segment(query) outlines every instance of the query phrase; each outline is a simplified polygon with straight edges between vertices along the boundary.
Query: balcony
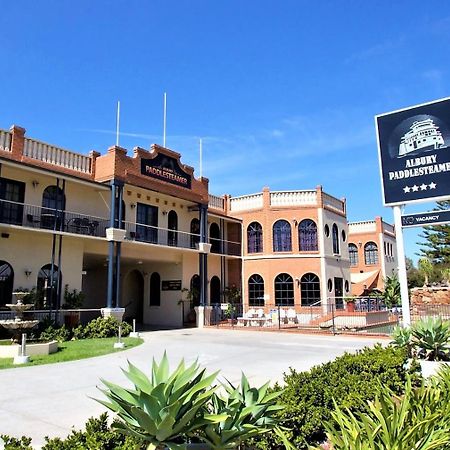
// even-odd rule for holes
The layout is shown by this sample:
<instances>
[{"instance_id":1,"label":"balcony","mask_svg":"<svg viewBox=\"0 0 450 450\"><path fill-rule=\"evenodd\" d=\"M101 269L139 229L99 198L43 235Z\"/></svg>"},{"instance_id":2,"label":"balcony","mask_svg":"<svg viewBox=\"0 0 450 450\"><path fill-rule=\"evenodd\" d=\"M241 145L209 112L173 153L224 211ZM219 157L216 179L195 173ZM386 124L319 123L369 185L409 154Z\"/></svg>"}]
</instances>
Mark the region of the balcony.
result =
<instances>
[{"instance_id":1,"label":"balcony","mask_svg":"<svg viewBox=\"0 0 450 450\"><path fill-rule=\"evenodd\" d=\"M109 225L109 219L65 211L31 205L4 200L0 200L0 223L37 229L50 230L97 237L105 237L105 230Z\"/></svg>"},{"instance_id":2,"label":"balcony","mask_svg":"<svg viewBox=\"0 0 450 450\"><path fill-rule=\"evenodd\" d=\"M211 253L224 255L237 256L241 256L241 243L237 242L223 240L211 238L209 239L211 246Z\"/></svg>"}]
</instances>

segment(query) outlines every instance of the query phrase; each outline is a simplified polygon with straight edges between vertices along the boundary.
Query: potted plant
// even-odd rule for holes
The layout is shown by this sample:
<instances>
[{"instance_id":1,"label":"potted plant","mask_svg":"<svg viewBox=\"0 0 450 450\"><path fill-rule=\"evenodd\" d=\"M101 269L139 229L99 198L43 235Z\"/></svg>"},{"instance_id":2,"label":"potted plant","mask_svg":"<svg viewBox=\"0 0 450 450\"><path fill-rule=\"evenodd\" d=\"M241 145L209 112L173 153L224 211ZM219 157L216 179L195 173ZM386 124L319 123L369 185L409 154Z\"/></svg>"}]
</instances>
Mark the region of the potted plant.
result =
<instances>
[{"instance_id":1,"label":"potted plant","mask_svg":"<svg viewBox=\"0 0 450 450\"><path fill-rule=\"evenodd\" d=\"M346 299L345 297L346 307L346 311L349 312L355 312L355 299L352 297L347 297Z\"/></svg>"}]
</instances>

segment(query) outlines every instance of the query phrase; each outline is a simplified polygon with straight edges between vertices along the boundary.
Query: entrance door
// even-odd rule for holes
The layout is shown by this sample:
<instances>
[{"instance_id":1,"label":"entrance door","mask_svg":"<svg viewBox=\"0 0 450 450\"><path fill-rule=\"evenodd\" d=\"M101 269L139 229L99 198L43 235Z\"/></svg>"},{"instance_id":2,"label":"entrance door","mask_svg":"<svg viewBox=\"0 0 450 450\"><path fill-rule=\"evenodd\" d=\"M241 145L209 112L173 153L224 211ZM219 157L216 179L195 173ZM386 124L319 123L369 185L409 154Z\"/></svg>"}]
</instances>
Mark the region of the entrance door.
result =
<instances>
[{"instance_id":1,"label":"entrance door","mask_svg":"<svg viewBox=\"0 0 450 450\"><path fill-rule=\"evenodd\" d=\"M152 243L158 243L158 232L157 228L158 224L158 208L154 206L138 203L137 206L137 213L136 220L137 224L143 224L141 225L136 225L136 240Z\"/></svg>"},{"instance_id":2,"label":"entrance door","mask_svg":"<svg viewBox=\"0 0 450 450\"><path fill-rule=\"evenodd\" d=\"M343 309L344 305L343 298L343 279L341 278L334 278L335 294L335 299L336 309Z\"/></svg>"}]
</instances>

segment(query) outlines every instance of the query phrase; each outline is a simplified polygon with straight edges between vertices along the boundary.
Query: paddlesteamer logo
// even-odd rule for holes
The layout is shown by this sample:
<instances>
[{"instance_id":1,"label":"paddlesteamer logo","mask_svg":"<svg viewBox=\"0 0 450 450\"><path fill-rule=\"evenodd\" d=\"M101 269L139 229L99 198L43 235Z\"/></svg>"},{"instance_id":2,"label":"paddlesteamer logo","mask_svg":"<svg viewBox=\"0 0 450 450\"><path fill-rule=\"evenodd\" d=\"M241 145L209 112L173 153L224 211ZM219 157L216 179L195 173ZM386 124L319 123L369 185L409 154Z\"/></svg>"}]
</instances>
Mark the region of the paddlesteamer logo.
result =
<instances>
[{"instance_id":1,"label":"paddlesteamer logo","mask_svg":"<svg viewBox=\"0 0 450 450\"><path fill-rule=\"evenodd\" d=\"M141 159L141 174L162 180L172 184L191 189L191 176L180 167L177 160L171 157L159 153L154 159Z\"/></svg>"},{"instance_id":2,"label":"paddlesteamer logo","mask_svg":"<svg viewBox=\"0 0 450 450\"><path fill-rule=\"evenodd\" d=\"M448 172L450 172L450 99L444 99L425 105L421 105L397 112L385 114L376 117L384 199L385 205L391 205L430 200L450 196L450 178Z\"/></svg>"}]
</instances>

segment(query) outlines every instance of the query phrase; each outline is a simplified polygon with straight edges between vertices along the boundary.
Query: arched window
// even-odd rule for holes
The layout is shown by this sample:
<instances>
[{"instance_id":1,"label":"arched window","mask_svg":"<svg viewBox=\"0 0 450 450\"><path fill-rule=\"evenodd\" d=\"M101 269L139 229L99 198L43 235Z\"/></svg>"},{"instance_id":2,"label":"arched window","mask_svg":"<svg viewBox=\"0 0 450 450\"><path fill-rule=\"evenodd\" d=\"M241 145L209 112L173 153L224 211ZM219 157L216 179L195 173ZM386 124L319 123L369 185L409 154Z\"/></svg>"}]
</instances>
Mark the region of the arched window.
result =
<instances>
[{"instance_id":1,"label":"arched window","mask_svg":"<svg viewBox=\"0 0 450 450\"><path fill-rule=\"evenodd\" d=\"M209 238L211 245L211 252L214 253L221 253L221 249L220 230L219 226L217 223L213 223L210 225L209 234Z\"/></svg>"},{"instance_id":2,"label":"arched window","mask_svg":"<svg viewBox=\"0 0 450 450\"><path fill-rule=\"evenodd\" d=\"M340 254L339 239L339 237L338 228L336 224L333 224L332 229L332 233L333 249L333 253L336 254Z\"/></svg>"},{"instance_id":3,"label":"arched window","mask_svg":"<svg viewBox=\"0 0 450 450\"><path fill-rule=\"evenodd\" d=\"M293 279L289 274L283 273L278 275L275 279L275 304L282 306L294 306L294 296Z\"/></svg>"},{"instance_id":4,"label":"arched window","mask_svg":"<svg viewBox=\"0 0 450 450\"><path fill-rule=\"evenodd\" d=\"M221 285L220 280L217 276L213 276L211 279L210 284L210 304L216 304L221 303Z\"/></svg>"},{"instance_id":5,"label":"arched window","mask_svg":"<svg viewBox=\"0 0 450 450\"><path fill-rule=\"evenodd\" d=\"M190 247L195 249L198 245L200 241L200 235L199 237L200 229L200 224L199 219L195 218L191 220L190 229L190 234L191 232L190 241Z\"/></svg>"},{"instance_id":6,"label":"arched window","mask_svg":"<svg viewBox=\"0 0 450 450\"><path fill-rule=\"evenodd\" d=\"M14 280L14 273L13 269L11 265L5 261L0 261L0 307L1 307L12 302L12 296Z\"/></svg>"},{"instance_id":7,"label":"arched window","mask_svg":"<svg viewBox=\"0 0 450 450\"><path fill-rule=\"evenodd\" d=\"M150 298L149 305L152 306L160 306L161 298L161 278L158 272L153 272L150 278Z\"/></svg>"},{"instance_id":8,"label":"arched window","mask_svg":"<svg viewBox=\"0 0 450 450\"><path fill-rule=\"evenodd\" d=\"M168 215L168 245L170 246L174 246L176 247L178 243L178 232L177 234L178 226L178 218L177 213L173 210L171 210Z\"/></svg>"},{"instance_id":9,"label":"arched window","mask_svg":"<svg viewBox=\"0 0 450 450\"><path fill-rule=\"evenodd\" d=\"M358 264L358 249L356 245L352 243L351 242L348 246L349 255L350 263L351 266L357 266Z\"/></svg>"},{"instance_id":10,"label":"arched window","mask_svg":"<svg viewBox=\"0 0 450 450\"><path fill-rule=\"evenodd\" d=\"M199 275L195 274L191 279L190 284L191 298L192 296L191 303L191 307L195 307L200 305L200 279Z\"/></svg>"},{"instance_id":11,"label":"arched window","mask_svg":"<svg viewBox=\"0 0 450 450\"><path fill-rule=\"evenodd\" d=\"M292 251L291 236L291 227L289 223L285 220L279 220L273 224L273 251L275 252Z\"/></svg>"},{"instance_id":12,"label":"arched window","mask_svg":"<svg viewBox=\"0 0 450 450\"><path fill-rule=\"evenodd\" d=\"M257 222L252 222L247 229L247 245L248 253L258 253L263 252L263 235L262 226Z\"/></svg>"},{"instance_id":13,"label":"arched window","mask_svg":"<svg viewBox=\"0 0 450 450\"><path fill-rule=\"evenodd\" d=\"M56 186L48 186L43 193L42 199L41 222L41 228L53 229L55 227L57 229L62 229L64 220L64 213L66 200L65 199L65 195L62 189Z\"/></svg>"},{"instance_id":14,"label":"arched window","mask_svg":"<svg viewBox=\"0 0 450 450\"><path fill-rule=\"evenodd\" d=\"M318 251L317 225L314 221L309 219L305 219L300 222L299 227L299 251Z\"/></svg>"},{"instance_id":15,"label":"arched window","mask_svg":"<svg viewBox=\"0 0 450 450\"><path fill-rule=\"evenodd\" d=\"M62 281L62 275L57 265L53 265L53 274L52 271L52 264L47 264L42 267L39 272L37 278L37 289L38 293L42 293L43 301L42 308L49 308L47 307L55 308L58 304L59 299L57 298L58 294L58 290L61 291Z\"/></svg>"},{"instance_id":16,"label":"arched window","mask_svg":"<svg viewBox=\"0 0 450 450\"><path fill-rule=\"evenodd\" d=\"M264 306L264 280L259 274L255 274L249 277L248 283L249 301L249 306Z\"/></svg>"},{"instance_id":17,"label":"arched window","mask_svg":"<svg viewBox=\"0 0 450 450\"><path fill-rule=\"evenodd\" d=\"M365 264L367 265L371 265L378 264L378 249L377 245L373 242L369 242L365 244L364 248L364 252Z\"/></svg>"},{"instance_id":18,"label":"arched window","mask_svg":"<svg viewBox=\"0 0 450 450\"><path fill-rule=\"evenodd\" d=\"M302 306L306 306L311 305L317 303L317 307L321 299L320 292L320 280L318 276L312 273L305 273L301 278L301 302Z\"/></svg>"}]
</instances>

